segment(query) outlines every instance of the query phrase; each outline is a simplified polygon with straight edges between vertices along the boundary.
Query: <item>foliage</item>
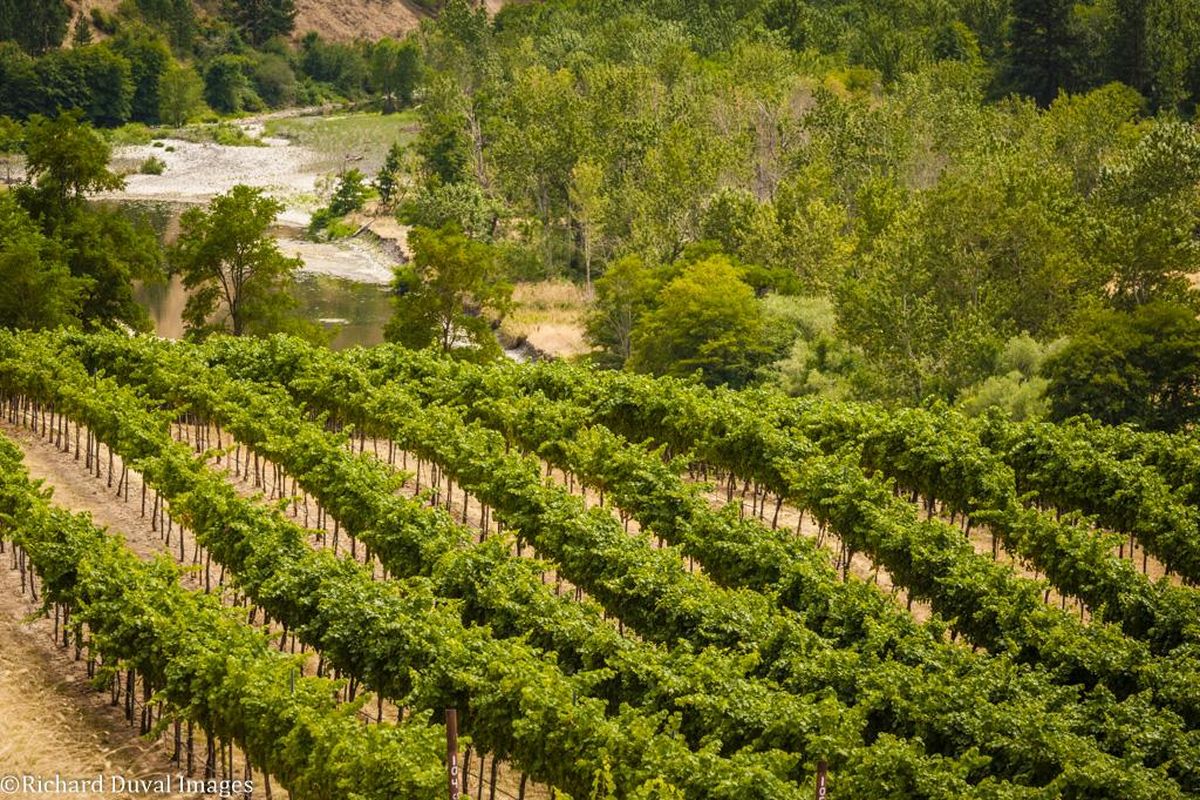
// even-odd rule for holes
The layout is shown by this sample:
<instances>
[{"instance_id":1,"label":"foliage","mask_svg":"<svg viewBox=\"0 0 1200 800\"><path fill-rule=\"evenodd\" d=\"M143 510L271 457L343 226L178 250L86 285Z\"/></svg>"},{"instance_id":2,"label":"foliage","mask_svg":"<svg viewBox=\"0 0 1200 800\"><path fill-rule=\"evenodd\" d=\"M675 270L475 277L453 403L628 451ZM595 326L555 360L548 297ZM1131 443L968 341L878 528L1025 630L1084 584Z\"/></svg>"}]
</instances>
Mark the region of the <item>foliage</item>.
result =
<instances>
[{"instance_id":1,"label":"foliage","mask_svg":"<svg viewBox=\"0 0 1200 800\"><path fill-rule=\"evenodd\" d=\"M77 324L83 295L88 280L73 277L67 265L63 262L61 249L51 240L44 236L36 224L8 193L0 193L0 326L11 328L40 329Z\"/></svg>"},{"instance_id":2,"label":"foliage","mask_svg":"<svg viewBox=\"0 0 1200 800\"><path fill-rule=\"evenodd\" d=\"M135 0L138 10L145 21L165 33L173 49L180 53L190 53L197 32L198 22L194 6L191 0ZM105 31L111 34L115 31Z\"/></svg>"},{"instance_id":3,"label":"foliage","mask_svg":"<svg viewBox=\"0 0 1200 800\"><path fill-rule=\"evenodd\" d=\"M184 286L190 291L183 317L190 332L198 336L228 329L234 336L262 334L295 327L298 323L287 315L296 303L286 291L303 263L299 258L286 258L267 231L283 208L282 204L264 194L262 189L240 185L212 200L207 208L191 208L181 216L181 234L171 254L171 263L182 275Z\"/></svg>"},{"instance_id":4,"label":"foliage","mask_svg":"<svg viewBox=\"0 0 1200 800\"><path fill-rule=\"evenodd\" d=\"M255 92L271 108L281 108L294 104L297 94L297 84L294 72L287 58L277 53L265 53L258 56L252 68L251 78Z\"/></svg>"},{"instance_id":5,"label":"foliage","mask_svg":"<svg viewBox=\"0 0 1200 800\"><path fill-rule=\"evenodd\" d=\"M1008 78L1015 90L1032 97L1042 106L1047 106L1054 100L1060 89L1074 89L1075 79L1072 70L1069 27L1072 4L1063 0L1013 0L1008 71Z\"/></svg>"},{"instance_id":6,"label":"foliage","mask_svg":"<svg viewBox=\"0 0 1200 800\"><path fill-rule=\"evenodd\" d=\"M151 124L158 123L162 96L161 86L165 73L174 64L166 41L144 26L124 26L112 41L114 50L129 60L134 91L131 101L130 117L135 120Z\"/></svg>"},{"instance_id":7,"label":"foliage","mask_svg":"<svg viewBox=\"0 0 1200 800\"><path fill-rule=\"evenodd\" d=\"M204 72L204 98L208 105L219 112L230 113L242 110L250 90L250 85L246 73L248 65L245 57L229 54L216 57L209 62Z\"/></svg>"},{"instance_id":8,"label":"foliage","mask_svg":"<svg viewBox=\"0 0 1200 800\"><path fill-rule=\"evenodd\" d=\"M416 348L435 346L444 352L458 351L486 357L498 354L499 346L491 332L492 317L504 316L513 288L505 281L496 251L489 245L471 240L458 228L448 225L439 229L416 227L409 233L412 263L397 267L392 285L395 309L385 331L386 339Z\"/></svg>"},{"instance_id":9,"label":"foliage","mask_svg":"<svg viewBox=\"0 0 1200 800\"><path fill-rule=\"evenodd\" d=\"M664 285L657 298L657 307L641 316L631 332L632 341L628 365L638 371L684 376L698 370L706 383L745 384L767 356L763 342L763 316L753 291L741 278L741 272L726 259L715 257L687 266L681 274Z\"/></svg>"},{"instance_id":10,"label":"foliage","mask_svg":"<svg viewBox=\"0 0 1200 800\"><path fill-rule=\"evenodd\" d=\"M155 156L151 156L141 163L139 169L139 173L149 175L161 175L167 166L163 160Z\"/></svg>"},{"instance_id":11,"label":"foliage","mask_svg":"<svg viewBox=\"0 0 1200 800\"><path fill-rule=\"evenodd\" d=\"M0 6L0 40L15 40L28 53L37 55L58 47L64 39L72 15L70 7L65 0L5 0Z\"/></svg>"},{"instance_id":12,"label":"foliage","mask_svg":"<svg viewBox=\"0 0 1200 800\"><path fill-rule=\"evenodd\" d=\"M135 89L130 62L107 43L49 52L36 61L35 70L40 87L34 97L35 108L55 112L61 109L82 110L94 124L106 126L119 125L131 119L133 98Z\"/></svg>"},{"instance_id":13,"label":"foliage","mask_svg":"<svg viewBox=\"0 0 1200 800\"><path fill-rule=\"evenodd\" d=\"M1069 343L1043 365L1043 373L1049 381L1047 392L1054 418L1059 419L1085 414L1109 424L1128 421L1152 430L1176 430L1195 423L1200 415L1200 325L1193 307L1159 302L1141 306L1131 312L1101 310L1082 316Z\"/></svg>"},{"instance_id":14,"label":"foliage","mask_svg":"<svg viewBox=\"0 0 1200 800\"><path fill-rule=\"evenodd\" d=\"M637 256L631 255L616 260L609 264L604 274L595 283L595 301L586 321L587 341L599 350L594 357L601 366L623 367L633 354L634 332L644 315L655 306L661 286L660 277Z\"/></svg>"},{"instance_id":15,"label":"foliage","mask_svg":"<svg viewBox=\"0 0 1200 800\"><path fill-rule=\"evenodd\" d=\"M205 109L204 97L205 83L192 67L173 63L162 76L159 87L160 102L159 117L164 124L178 127L186 124Z\"/></svg>"},{"instance_id":16,"label":"foliage","mask_svg":"<svg viewBox=\"0 0 1200 800\"><path fill-rule=\"evenodd\" d=\"M488 200L485 193L476 185L466 182L458 183L425 185L401 204L397 213L401 220L411 225L433 228L452 225L462 228L473 238L487 240L493 236L498 218L496 205Z\"/></svg>"},{"instance_id":17,"label":"foliage","mask_svg":"<svg viewBox=\"0 0 1200 800\"><path fill-rule=\"evenodd\" d=\"M342 216L362 209L368 192L365 175L359 170L354 167L339 176L336 187L330 202L329 209L334 216Z\"/></svg>"},{"instance_id":18,"label":"foliage","mask_svg":"<svg viewBox=\"0 0 1200 800\"><path fill-rule=\"evenodd\" d=\"M344 97L357 97L364 90L369 72L365 57L359 48L345 44L325 42L316 32L309 32L302 38L299 63L303 73L312 80L332 87Z\"/></svg>"},{"instance_id":19,"label":"foliage","mask_svg":"<svg viewBox=\"0 0 1200 800\"><path fill-rule=\"evenodd\" d=\"M408 39L401 42L385 37L374 44L370 52L370 77L373 90L382 96L384 104L383 111L390 114L399 108L412 104L414 93L420 77L420 51L415 41Z\"/></svg>"},{"instance_id":20,"label":"foliage","mask_svg":"<svg viewBox=\"0 0 1200 800\"><path fill-rule=\"evenodd\" d=\"M30 118L25 130L26 172L33 184L33 203L58 218L65 217L69 211L82 205L85 195L96 192L116 190L124 187L123 180L108 169L111 147L90 125L83 121L81 112L62 113L53 120L37 115Z\"/></svg>"},{"instance_id":21,"label":"foliage","mask_svg":"<svg viewBox=\"0 0 1200 800\"><path fill-rule=\"evenodd\" d=\"M262 45L272 38L286 36L292 32L295 23L296 11L294 0L222 0L222 9L224 14L252 45L258 46Z\"/></svg>"},{"instance_id":22,"label":"foliage","mask_svg":"<svg viewBox=\"0 0 1200 800\"><path fill-rule=\"evenodd\" d=\"M71 41L73 47L78 47L85 46L93 42L91 27L86 17L81 14L77 17L73 27Z\"/></svg>"},{"instance_id":23,"label":"foliage","mask_svg":"<svg viewBox=\"0 0 1200 800\"><path fill-rule=\"evenodd\" d=\"M374 186L378 193L382 204L386 207L392 207L402 189L401 182L404 178L402 171L406 149L399 141L393 143L389 149L384 163L374 181Z\"/></svg>"}]
</instances>

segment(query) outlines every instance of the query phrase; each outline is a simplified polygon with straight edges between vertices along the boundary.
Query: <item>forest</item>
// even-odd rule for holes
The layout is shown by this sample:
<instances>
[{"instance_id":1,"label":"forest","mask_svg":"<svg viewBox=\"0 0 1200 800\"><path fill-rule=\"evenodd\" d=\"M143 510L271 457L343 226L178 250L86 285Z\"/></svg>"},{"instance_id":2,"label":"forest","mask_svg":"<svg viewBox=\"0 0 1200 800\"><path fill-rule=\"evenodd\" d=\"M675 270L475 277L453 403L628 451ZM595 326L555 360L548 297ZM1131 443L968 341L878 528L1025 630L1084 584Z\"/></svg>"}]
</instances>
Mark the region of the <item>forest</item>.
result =
<instances>
[{"instance_id":1,"label":"forest","mask_svg":"<svg viewBox=\"0 0 1200 800\"><path fill-rule=\"evenodd\" d=\"M414 303L461 305L458 324L504 315L507 284L563 276L586 287L586 339L598 366L700 378L707 385L773 385L794 394L918 405L935 399L979 414L992 407L1014 419L1089 415L1104 421L1176 430L1196 415L1200 328L1194 319L1200 141L1191 120L1200 93L1200 10L1182 0L1095 3L936 0L881 3L771 2L512 4L492 17L463 0L451 0L401 41L325 43L318 33L292 30L295 8L288 0L227 0L216 15L185 2L127 0L113 16L97 11L72 23L65 4L9 1L0 7L0 141L7 153L30 152L36 165L40 125L58 110L128 135L130 124L218 120L217 115L339 99L365 102L386 112L413 105L421 133L412 145L395 147L379 176L351 175L348 204L318 224L361 206L364 190L381 198L403 223L428 230L396 280L401 311L387 335L414 345L432 344ZM5 203L11 231L33 231L63 245L73 279L98 281L90 291L119 297L129 276L144 275L152 252L99 269L83 244L30 199ZM473 269L415 295L443 237L464 236ZM453 349L495 354L484 319ZM84 292L80 315L85 324L112 322Z\"/></svg>"}]
</instances>

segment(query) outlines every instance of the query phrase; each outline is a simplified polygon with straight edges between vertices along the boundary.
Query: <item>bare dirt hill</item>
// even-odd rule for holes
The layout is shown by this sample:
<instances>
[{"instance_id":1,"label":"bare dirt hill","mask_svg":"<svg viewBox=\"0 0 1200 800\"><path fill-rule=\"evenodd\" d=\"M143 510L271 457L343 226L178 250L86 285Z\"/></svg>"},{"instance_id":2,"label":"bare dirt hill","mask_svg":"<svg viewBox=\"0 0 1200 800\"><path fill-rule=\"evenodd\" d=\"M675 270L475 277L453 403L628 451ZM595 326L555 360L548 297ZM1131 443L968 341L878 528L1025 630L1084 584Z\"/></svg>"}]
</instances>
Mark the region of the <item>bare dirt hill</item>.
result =
<instances>
[{"instance_id":1,"label":"bare dirt hill","mask_svg":"<svg viewBox=\"0 0 1200 800\"><path fill-rule=\"evenodd\" d=\"M384 36L398 37L416 28L422 20L431 16L430 12L411 0L296 0L297 16L295 32L297 37L310 30L318 31L323 37L337 41L351 41L357 39L376 40ZM482 0L489 14L494 14L511 0Z\"/></svg>"},{"instance_id":2,"label":"bare dirt hill","mask_svg":"<svg viewBox=\"0 0 1200 800\"><path fill-rule=\"evenodd\" d=\"M351 41L357 39L376 40L384 36L398 37L416 28L421 20L429 16L428 12L408 0L296 0L297 14L295 33L300 36L309 31L316 31L325 38L337 41Z\"/></svg>"},{"instance_id":3,"label":"bare dirt hill","mask_svg":"<svg viewBox=\"0 0 1200 800\"><path fill-rule=\"evenodd\" d=\"M347 42L359 39L376 40L384 36L400 37L416 28L430 13L413 0L296 0L297 14L295 33L297 39L308 31L316 31L329 40ZM82 10L86 16L94 6L110 14L119 8L121 0L68 0L75 14ZM494 14L506 4L506 0L484 0L484 4L490 14ZM196 7L203 13L213 13L219 4L197 0Z\"/></svg>"}]
</instances>

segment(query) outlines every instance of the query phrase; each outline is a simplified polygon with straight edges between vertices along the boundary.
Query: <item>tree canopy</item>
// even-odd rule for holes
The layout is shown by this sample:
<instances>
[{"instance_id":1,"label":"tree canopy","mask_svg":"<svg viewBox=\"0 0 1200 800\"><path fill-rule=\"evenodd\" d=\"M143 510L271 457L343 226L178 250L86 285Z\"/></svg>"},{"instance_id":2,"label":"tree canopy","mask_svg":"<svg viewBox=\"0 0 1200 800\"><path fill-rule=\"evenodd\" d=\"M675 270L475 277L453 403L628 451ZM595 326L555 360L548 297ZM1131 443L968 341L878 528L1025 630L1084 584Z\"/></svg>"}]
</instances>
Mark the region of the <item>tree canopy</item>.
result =
<instances>
[{"instance_id":1,"label":"tree canopy","mask_svg":"<svg viewBox=\"0 0 1200 800\"><path fill-rule=\"evenodd\" d=\"M190 332L198 336L225 329L236 336L267 333L292 328L297 322L288 316L296 301L287 293L296 272L304 263L298 258L285 257L268 230L284 207L280 202L266 195L262 189L240 185L213 199L206 208L191 208L181 216L181 234L171 254L171 264L182 275L184 286L190 291L183 316Z\"/></svg>"},{"instance_id":2,"label":"tree canopy","mask_svg":"<svg viewBox=\"0 0 1200 800\"><path fill-rule=\"evenodd\" d=\"M1043 371L1050 382L1047 391L1053 417L1059 420L1084 414L1106 423L1131 422L1152 430L1177 430L1200 421L1200 326L1195 307L1162 302L1145 304L1130 312L1103 310L1084 314L1069 343L1043 366Z\"/></svg>"},{"instance_id":3,"label":"tree canopy","mask_svg":"<svg viewBox=\"0 0 1200 800\"><path fill-rule=\"evenodd\" d=\"M492 320L507 311L513 288L504 280L501 261L492 246L471 239L452 224L439 229L415 228L408 235L413 260L396 268L392 288L395 310L385 332L387 339L413 348L436 347L442 351L487 356L498 352L499 346L492 332Z\"/></svg>"}]
</instances>

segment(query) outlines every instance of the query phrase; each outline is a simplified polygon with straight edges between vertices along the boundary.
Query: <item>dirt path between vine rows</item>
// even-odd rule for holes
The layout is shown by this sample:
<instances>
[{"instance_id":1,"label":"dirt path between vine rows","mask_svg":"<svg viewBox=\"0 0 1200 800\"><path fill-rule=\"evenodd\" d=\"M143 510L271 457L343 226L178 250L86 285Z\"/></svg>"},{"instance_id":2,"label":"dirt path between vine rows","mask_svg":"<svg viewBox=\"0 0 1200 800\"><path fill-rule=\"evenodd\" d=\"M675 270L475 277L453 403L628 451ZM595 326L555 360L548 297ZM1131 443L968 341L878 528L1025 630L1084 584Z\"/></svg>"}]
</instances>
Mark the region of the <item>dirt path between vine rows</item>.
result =
<instances>
[{"instance_id":1,"label":"dirt path between vine rows","mask_svg":"<svg viewBox=\"0 0 1200 800\"><path fill-rule=\"evenodd\" d=\"M53 621L37 615L40 606L21 594L20 572L10 569L11 552L0 555L0 711L4 715L0 740L0 789L7 790L9 776L33 776L41 779L106 777L106 792L70 796L111 800L136 797L127 793L109 791L113 776L144 779L172 772L169 749L163 744L146 741L126 722L121 709L108 704L109 695L90 686L84 663L73 661L73 648L61 649L53 643ZM66 795L18 791L14 794L3 791L6 797L57 797ZM186 798L194 795L170 794L157 798Z\"/></svg>"},{"instance_id":2,"label":"dirt path between vine rows","mask_svg":"<svg viewBox=\"0 0 1200 800\"><path fill-rule=\"evenodd\" d=\"M146 517L141 514L141 476L131 470L127 504L117 494L116 489L121 468L120 458L114 456L112 488L108 486L107 447L102 460L104 477L100 478L88 474L83 460L75 461L74 452L59 451L51 442L24 428L13 426L0 419L0 432L12 439L23 451L25 465L32 477L41 480L54 491L53 502L72 511L90 513L96 523L122 535L127 547L143 559L173 552L150 526L152 500L148 498ZM224 473L242 496L270 502L261 492L269 490L269 477L265 468L262 487L254 487L249 476L238 477L227 471L233 465L209 463L211 468ZM516 800L520 774L506 764L502 764L497 775L497 800ZM490 775L480 773L479 759L475 757L470 764L472 792L483 782L490 789ZM148 774L160 774L169 767L169 749L165 744L156 747L160 754ZM204 587L204 569L200 568L182 576L182 584L201 591ZM551 795L547 788L530 782L526 794L527 800L543 800ZM276 785L273 796L280 800L287 800L287 792ZM192 554L192 540L190 534L185 538L187 554ZM359 713L365 720L376 707L370 702L368 711ZM104 703L109 695L93 692L98 702ZM388 702L386 716L390 718L395 712L394 706ZM0 755L0 777L5 773L3 759ZM117 712L114 717L124 726L124 718ZM213 583L215 589L217 569L213 568ZM170 800L177 796L155 795ZM4 699L0 695L0 709L4 708ZM19 592L19 575L16 588L12 594ZM47 647L53 648L46 633ZM191 442L189 435L179 440ZM85 683L81 691L91 691ZM186 425L181 432L190 434ZM5 615L0 607L0 619Z\"/></svg>"},{"instance_id":3,"label":"dirt path between vine rows","mask_svg":"<svg viewBox=\"0 0 1200 800\"><path fill-rule=\"evenodd\" d=\"M29 774L44 778L105 776L110 781L104 793L69 795L73 797L146 799L147 795L110 792L112 776L143 779L176 774L170 742L144 740L126 720L121 708L109 705L109 693L92 688L83 661L75 662L73 648L58 648L53 642L54 620L38 615L39 606L21 593L19 571L10 570L11 554L0 555L0 710L3 714L3 733L0 737L0 776ZM4 423L0 430L23 450L25 465L31 476L53 489L52 502L73 511L90 513L96 523L121 533L130 548L143 559L164 551L140 513L131 488L129 506L119 501L103 481L88 479L81 462L75 462L73 454L61 453L27 430ZM160 800L203 797L195 794L154 794ZM68 795L17 793L11 797L56 797Z\"/></svg>"}]
</instances>

